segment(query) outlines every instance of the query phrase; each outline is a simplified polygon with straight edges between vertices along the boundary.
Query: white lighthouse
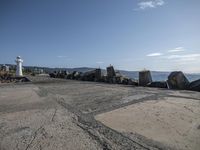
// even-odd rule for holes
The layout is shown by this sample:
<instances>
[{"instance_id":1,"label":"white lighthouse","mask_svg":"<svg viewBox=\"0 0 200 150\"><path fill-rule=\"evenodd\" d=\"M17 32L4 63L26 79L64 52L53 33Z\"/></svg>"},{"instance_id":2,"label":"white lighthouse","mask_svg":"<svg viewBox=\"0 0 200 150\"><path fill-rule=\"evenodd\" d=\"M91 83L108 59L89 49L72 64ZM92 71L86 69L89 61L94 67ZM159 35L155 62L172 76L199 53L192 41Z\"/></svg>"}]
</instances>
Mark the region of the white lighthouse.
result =
<instances>
[{"instance_id":1,"label":"white lighthouse","mask_svg":"<svg viewBox=\"0 0 200 150\"><path fill-rule=\"evenodd\" d=\"M16 76L23 76L22 71L22 63L23 61L20 56L17 56L16 60L14 61L17 63L16 72Z\"/></svg>"}]
</instances>

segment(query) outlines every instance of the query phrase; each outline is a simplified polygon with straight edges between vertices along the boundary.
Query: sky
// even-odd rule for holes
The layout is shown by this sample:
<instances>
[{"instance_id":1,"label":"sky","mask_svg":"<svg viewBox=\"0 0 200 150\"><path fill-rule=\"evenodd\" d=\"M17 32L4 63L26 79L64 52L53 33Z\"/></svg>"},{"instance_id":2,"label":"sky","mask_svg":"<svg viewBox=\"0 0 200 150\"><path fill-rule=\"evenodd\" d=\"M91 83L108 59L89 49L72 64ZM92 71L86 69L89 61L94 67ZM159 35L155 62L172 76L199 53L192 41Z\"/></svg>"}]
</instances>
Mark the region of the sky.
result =
<instances>
[{"instance_id":1,"label":"sky","mask_svg":"<svg viewBox=\"0 0 200 150\"><path fill-rule=\"evenodd\" d=\"M0 0L0 64L14 64L15 56L21 56L24 61L23 65L54 67L66 67L70 68L79 67L98 67L105 68L111 64L117 69L128 70L140 70L147 69L157 71L169 71L180 70L189 73L200 73L200 0Z\"/></svg>"}]
</instances>

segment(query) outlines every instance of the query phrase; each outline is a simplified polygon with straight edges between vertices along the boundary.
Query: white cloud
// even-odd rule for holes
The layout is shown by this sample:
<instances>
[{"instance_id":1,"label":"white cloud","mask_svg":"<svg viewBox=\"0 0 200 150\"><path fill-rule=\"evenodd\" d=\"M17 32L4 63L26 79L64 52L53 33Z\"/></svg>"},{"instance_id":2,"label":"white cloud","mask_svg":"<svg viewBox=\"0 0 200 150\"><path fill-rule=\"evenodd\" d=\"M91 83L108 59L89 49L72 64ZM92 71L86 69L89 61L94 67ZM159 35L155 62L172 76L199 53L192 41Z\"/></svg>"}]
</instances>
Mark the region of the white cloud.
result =
<instances>
[{"instance_id":1,"label":"white cloud","mask_svg":"<svg viewBox=\"0 0 200 150\"><path fill-rule=\"evenodd\" d=\"M177 47L177 48L169 50L167 51L171 53L177 52L181 52L186 50L182 47Z\"/></svg>"},{"instance_id":2,"label":"white cloud","mask_svg":"<svg viewBox=\"0 0 200 150\"><path fill-rule=\"evenodd\" d=\"M172 55L165 57L168 59L173 62L183 65L200 64L198 63L200 63L199 59L200 61L200 54L187 54L183 55Z\"/></svg>"},{"instance_id":3,"label":"white cloud","mask_svg":"<svg viewBox=\"0 0 200 150\"><path fill-rule=\"evenodd\" d=\"M159 6L161 6L165 4L164 0L146 0L138 3L139 9L143 10L149 8L155 8Z\"/></svg>"},{"instance_id":4,"label":"white cloud","mask_svg":"<svg viewBox=\"0 0 200 150\"><path fill-rule=\"evenodd\" d=\"M171 59L188 59L189 61L189 59L193 60L199 57L200 57L200 54L186 54L184 55L171 55L166 58Z\"/></svg>"},{"instance_id":5,"label":"white cloud","mask_svg":"<svg viewBox=\"0 0 200 150\"><path fill-rule=\"evenodd\" d=\"M200 53L195 53L197 54L192 54L176 55L171 55L167 57L166 58L167 61L172 63L170 64L177 67L177 69L182 70L186 72L188 72L195 73L193 72L199 73L200 70L198 66L200 65Z\"/></svg>"},{"instance_id":6,"label":"white cloud","mask_svg":"<svg viewBox=\"0 0 200 150\"><path fill-rule=\"evenodd\" d=\"M151 53L145 56L152 57L164 55L161 53Z\"/></svg>"}]
</instances>

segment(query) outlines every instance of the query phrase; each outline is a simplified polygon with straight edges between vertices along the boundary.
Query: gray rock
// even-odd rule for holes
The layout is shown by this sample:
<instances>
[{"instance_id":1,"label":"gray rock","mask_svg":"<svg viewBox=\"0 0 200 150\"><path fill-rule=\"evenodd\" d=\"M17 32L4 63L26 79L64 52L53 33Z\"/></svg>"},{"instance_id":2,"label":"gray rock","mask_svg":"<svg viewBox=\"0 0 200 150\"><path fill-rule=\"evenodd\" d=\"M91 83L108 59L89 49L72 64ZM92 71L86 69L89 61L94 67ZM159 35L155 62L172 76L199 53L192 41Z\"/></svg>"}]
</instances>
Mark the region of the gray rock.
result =
<instances>
[{"instance_id":1,"label":"gray rock","mask_svg":"<svg viewBox=\"0 0 200 150\"><path fill-rule=\"evenodd\" d=\"M181 89L183 90L188 89L189 82L188 80L183 73L184 72L178 71L174 71L176 72L172 72L168 77L167 84L168 84L168 88L171 89Z\"/></svg>"},{"instance_id":2,"label":"gray rock","mask_svg":"<svg viewBox=\"0 0 200 150\"><path fill-rule=\"evenodd\" d=\"M133 79L129 79L128 81L128 85L131 85L138 86L138 81L137 81Z\"/></svg>"},{"instance_id":3,"label":"gray rock","mask_svg":"<svg viewBox=\"0 0 200 150\"><path fill-rule=\"evenodd\" d=\"M56 74L55 73L51 73L48 75L52 78L56 78Z\"/></svg>"},{"instance_id":4,"label":"gray rock","mask_svg":"<svg viewBox=\"0 0 200 150\"><path fill-rule=\"evenodd\" d=\"M195 81L194 81L189 84L189 88L187 89L194 91L199 91L200 93L200 79Z\"/></svg>"},{"instance_id":5,"label":"gray rock","mask_svg":"<svg viewBox=\"0 0 200 150\"><path fill-rule=\"evenodd\" d=\"M104 76L101 76L100 82L107 82L107 76L103 75Z\"/></svg>"},{"instance_id":6,"label":"gray rock","mask_svg":"<svg viewBox=\"0 0 200 150\"><path fill-rule=\"evenodd\" d=\"M73 79L78 80L81 78L81 74L83 73L76 71L74 71L73 74Z\"/></svg>"},{"instance_id":7,"label":"gray rock","mask_svg":"<svg viewBox=\"0 0 200 150\"><path fill-rule=\"evenodd\" d=\"M167 82L165 81L155 81L157 82L152 82L147 85L149 87L163 88L167 88Z\"/></svg>"},{"instance_id":8,"label":"gray rock","mask_svg":"<svg viewBox=\"0 0 200 150\"><path fill-rule=\"evenodd\" d=\"M82 80L87 81L101 81L101 69L94 69L96 70L89 71L84 73L82 77Z\"/></svg>"},{"instance_id":9,"label":"gray rock","mask_svg":"<svg viewBox=\"0 0 200 150\"><path fill-rule=\"evenodd\" d=\"M115 77L116 79L116 83L118 84L122 84L123 80L123 76L117 76Z\"/></svg>"},{"instance_id":10,"label":"gray rock","mask_svg":"<svg viewBox=\"0 0 200 150\"><path fill-rule=\"evenodd\" d=\"M72 73L68 73L66 76L67 79L72 79L73 74Z\"/></svg>"}]
</instances>

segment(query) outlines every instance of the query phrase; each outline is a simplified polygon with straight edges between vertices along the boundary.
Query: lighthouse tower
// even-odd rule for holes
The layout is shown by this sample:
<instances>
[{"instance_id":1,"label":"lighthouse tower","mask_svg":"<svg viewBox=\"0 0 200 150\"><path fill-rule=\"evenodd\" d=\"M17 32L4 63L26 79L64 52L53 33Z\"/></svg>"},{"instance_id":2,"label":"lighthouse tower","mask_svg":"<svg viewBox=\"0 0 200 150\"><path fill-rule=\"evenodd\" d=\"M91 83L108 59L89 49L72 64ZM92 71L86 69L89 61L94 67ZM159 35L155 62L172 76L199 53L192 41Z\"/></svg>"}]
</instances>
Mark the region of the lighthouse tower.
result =
<instances>
[{"instance_id":1,"label":"lighthouse tower","mask_svg":"<svg viewBox=\"0 0 200 150\"><path fill-rule=\"evenodd\" d=\"M22 71L22 63L23 61L20 56L17 56L16 60L14 61L17 63L16 72L16 76L23 76Z\"/></svg>"}]
</instances>

